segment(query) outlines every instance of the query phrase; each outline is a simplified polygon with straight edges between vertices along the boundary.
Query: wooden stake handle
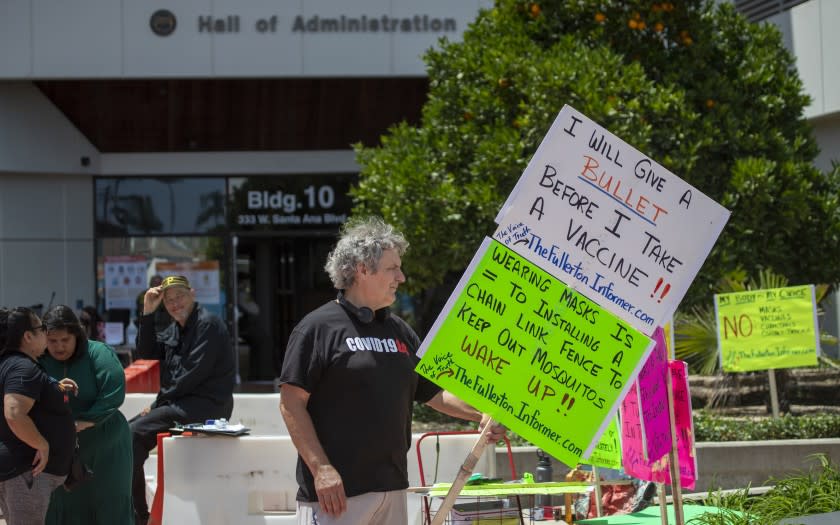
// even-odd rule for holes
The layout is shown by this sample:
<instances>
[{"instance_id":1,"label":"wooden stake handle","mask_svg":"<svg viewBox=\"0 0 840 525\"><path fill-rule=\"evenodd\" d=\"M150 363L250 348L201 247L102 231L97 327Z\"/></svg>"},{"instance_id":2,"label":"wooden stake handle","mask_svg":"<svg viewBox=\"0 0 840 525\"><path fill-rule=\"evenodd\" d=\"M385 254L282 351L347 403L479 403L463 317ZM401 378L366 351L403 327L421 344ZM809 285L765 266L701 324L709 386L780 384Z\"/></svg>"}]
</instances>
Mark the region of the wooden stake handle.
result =
<instances>
[{"instance_id":1,"label":"wooden stake handle","mask_svg":"<svg viewBox=\"0 0 840 525\"><path fill-rule=\"evenodd\" d=\"M454 481L430 525L442 525L444 521L468 479L472 474L474 468L487 446L486 437L491 427L496 422L491 418L487 422L472 449L464 461Z\"/></svg>"},{"instance_id":2,"label":"wooden stake handle","mask_svg":"<svg viewBox=\"0 0 840 525\"><path fill-rule=\"evenodd\" d=\"M777 385L775 371L774 369L769 369L768 372L769 388L769 392L771 404L771 412L773 418L779 418L780 414Z\"/></svg>"},{"instance_id":3,"label":"wooden stake handle","mask_svg":"<svg viewBox=\"0 0 840 525\"><path fill-rule=\"evenodd\" d=\"M676 430L674 402L672 378L670 367L666 368L666 387L667 403L669 415L671 440L671 449L669 453L669 465L671 480L671 486L675 523L677 525L685 525L684 518L682 500L681 479L679 467L678 446ZM667 505L662 508L667 510Z\"/></svg>"}]
</instances>

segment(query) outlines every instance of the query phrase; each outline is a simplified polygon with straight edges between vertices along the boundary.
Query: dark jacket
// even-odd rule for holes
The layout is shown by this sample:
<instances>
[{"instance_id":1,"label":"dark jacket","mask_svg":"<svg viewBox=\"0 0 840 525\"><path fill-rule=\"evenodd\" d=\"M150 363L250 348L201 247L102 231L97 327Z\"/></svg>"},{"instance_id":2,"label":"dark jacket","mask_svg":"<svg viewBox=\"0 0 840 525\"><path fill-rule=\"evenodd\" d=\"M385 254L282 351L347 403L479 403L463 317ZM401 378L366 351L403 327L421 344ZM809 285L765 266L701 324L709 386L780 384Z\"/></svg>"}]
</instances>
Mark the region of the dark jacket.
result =
<instances>
[{"instance_id":1,"label":"dark jacket","mask_svg":"<svg viewBox=\"0 0 840 525\"><path fill-rule=\"evenodd\" d=\"M153 406L172 405L179 406L189 412L191 405L205 405L208 400L217 405L232 405L235 377L234 354L229 334L222 320L196 303L183 328L174 320L163 332L155 334L155 315L151 314L142 316L137 344L136 357L160 360L160 391Z\"/></svg>"}]
</instances>

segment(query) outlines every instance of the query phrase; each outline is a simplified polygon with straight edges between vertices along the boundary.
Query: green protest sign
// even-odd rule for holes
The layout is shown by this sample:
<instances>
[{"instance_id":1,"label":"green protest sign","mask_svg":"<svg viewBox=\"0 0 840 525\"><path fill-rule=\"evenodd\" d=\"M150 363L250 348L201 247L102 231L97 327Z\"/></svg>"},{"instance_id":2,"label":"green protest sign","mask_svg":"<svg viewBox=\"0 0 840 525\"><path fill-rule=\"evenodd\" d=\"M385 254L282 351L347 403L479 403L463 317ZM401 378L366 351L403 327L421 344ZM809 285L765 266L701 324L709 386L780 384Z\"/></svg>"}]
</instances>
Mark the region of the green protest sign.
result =
<instances>
[{"instance_id":1,"label":"green protest sign","mask_svg":"<svg viewBox=\"0 0 840 525\"><path fill-rule=\"evenodd\" d=\"M819 335L813 285L805 285L795 287L759 290L714 295L718 330L718 343L722 368L728 372L740 372L816 365L819 346Z\"/></svg>"},{"instance_id":2,"label":"green protest sign","mask_svg":"<svg viewBox=\"0 0 840 525\"><path fill-rule=\"evenodd\" d=\"M613 417L611 421L602 435L597 445L589 458L581 462L598 467L614 469L618 470L622 468L622 464L620 434L617 418Z\"/></svg>"},{"instance_id":3,"label":"green protest sign","mask_svg":"<svg viewBox=\"0 0 840 525\"><path fill-rule=\"evenodd\" d=\"M422 357L416 371L476 408L489 414L515 432L568 465L573 466L590 455L628 388L653 346L652 341L640 332L497 241L485 239L417 354Z\"/></svg>"}]
</instances>

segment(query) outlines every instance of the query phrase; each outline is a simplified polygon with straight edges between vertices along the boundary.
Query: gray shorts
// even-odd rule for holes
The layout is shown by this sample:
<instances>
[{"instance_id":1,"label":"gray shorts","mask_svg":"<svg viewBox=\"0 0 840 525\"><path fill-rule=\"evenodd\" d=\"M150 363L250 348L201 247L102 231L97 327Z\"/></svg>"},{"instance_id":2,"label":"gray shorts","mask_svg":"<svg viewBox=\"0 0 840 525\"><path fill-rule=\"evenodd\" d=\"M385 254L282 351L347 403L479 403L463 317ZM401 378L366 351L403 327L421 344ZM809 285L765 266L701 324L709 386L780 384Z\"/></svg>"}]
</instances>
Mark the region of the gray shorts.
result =
<instances>
[{"instance_id":1,"label":"gray shorts","mask_svg":"<svg viewBox=\"0 0 840 525\"><path fill-rule=\"evenodd\" d=\"M384 492L373 492L347 498L347 510L340 516L336 518L321 512L319 502L297 502L298 525L393 525L406 524L408 520L407 515L406 492L402 490Z\"/></svg>"},{"instance_id":2,"label":"gray shorts","mask_svg":"<svg viewBox=\"0 0 840 525\"><path fill-rule=\"evenodd\" d=\"M64 482L66 476L58 476L41 472L38 476L33 477L30 470L20 475L5 481L0 482L0 507L7 524L14 525L43 525L49 504L51 493Z\"/></svg>"}]
</instances>

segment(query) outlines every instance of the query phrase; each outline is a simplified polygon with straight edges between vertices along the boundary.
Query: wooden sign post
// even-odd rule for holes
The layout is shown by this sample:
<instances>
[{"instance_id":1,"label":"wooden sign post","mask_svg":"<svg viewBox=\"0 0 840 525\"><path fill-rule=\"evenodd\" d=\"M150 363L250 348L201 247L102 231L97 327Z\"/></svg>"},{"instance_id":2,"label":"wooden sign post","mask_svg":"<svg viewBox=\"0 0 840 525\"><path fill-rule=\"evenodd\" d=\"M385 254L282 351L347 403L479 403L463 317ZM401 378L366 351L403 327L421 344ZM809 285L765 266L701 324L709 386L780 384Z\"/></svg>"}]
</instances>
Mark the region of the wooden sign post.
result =
<instances>
[{"instance_id":1,"label":"wooden sign post","mask_svg":"<svg viewBox=\"0 0 840 525\"><path fill-rule=\"evenodd\" d=\"M780 417L779 403L778 398L778 392L775 373L775 369L769 369L768 372L769 388L769 392L771 404L771 412L773 417L776 418Z\"/></svg>"},{"instance_id":2,"label":"wooden sign post","mask_svg":"<svg viewBox=\"0 0 840 525\"><path fill-rule=\"evenodd\" d=\"M431 525L441 525L452 508L462 489L471 475L475 466L483 453L487 445L486 437L491 427L495 422L491 417L487 422L472 449L461 466L455 479L437 512L432 520Z\"/></svg>"},{"instance_id":3,"label":"wooden sign post","mask_svg":"<svg viewBox=\"0 0 840 525\"><path fill-rule=\"evenodd\" d=\"M675 521L676 525L684 525L684 521L682 504L681 477L679 466L678 449L675 417L674 408L674 400L672 380L669 372L666 382L669 415L670 421L670 432L672 443L672 447L669 453L669 463Z\"/></svg>"}]
</instances>

